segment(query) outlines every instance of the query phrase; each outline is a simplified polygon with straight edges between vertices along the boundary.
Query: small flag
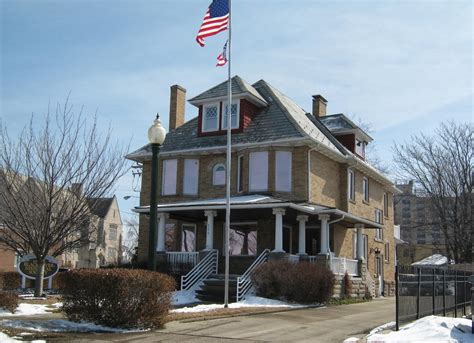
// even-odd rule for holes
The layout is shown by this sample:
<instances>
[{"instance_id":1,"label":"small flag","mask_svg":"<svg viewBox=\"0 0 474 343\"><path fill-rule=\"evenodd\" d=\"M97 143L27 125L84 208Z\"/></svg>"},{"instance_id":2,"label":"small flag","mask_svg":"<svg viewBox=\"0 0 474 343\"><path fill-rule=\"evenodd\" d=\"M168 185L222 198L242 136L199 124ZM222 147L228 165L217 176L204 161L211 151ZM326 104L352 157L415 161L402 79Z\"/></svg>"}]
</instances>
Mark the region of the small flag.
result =
<instances>
[{"instance_id":1,"label":"small flag","mask_svg":"<svg viewBox=\"0 0 474 343\"><path fill-rule=\"evenodd\" d=\"M217 59L217 63L216 66L223 66L227 63L227 59L226 55L227 45L228 41L226 41L225 45L224 45L222 53L218 55Z\"/></svg>"},{"instance_id":2,"label":"small flag","mask_svg":"<svg viewBox=\"0 0 474 343\"><path fill-rule=\"evenodd\" d=\"M205 46L204 38L215 35L224 30L228 29L229 15L229 5L228 0L213 0L206 13L200 28L197 35L196 40L201 46Z\"/></svg>"}]
</instances>

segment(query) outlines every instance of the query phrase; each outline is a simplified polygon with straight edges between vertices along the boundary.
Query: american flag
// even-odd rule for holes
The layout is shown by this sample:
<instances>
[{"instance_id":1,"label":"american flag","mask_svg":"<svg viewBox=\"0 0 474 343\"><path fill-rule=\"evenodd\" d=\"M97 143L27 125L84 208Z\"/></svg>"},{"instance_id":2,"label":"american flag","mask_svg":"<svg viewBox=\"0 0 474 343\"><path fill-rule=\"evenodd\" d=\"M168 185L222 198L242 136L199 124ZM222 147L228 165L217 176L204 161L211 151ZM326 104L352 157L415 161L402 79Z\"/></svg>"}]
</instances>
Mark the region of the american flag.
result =
<instances>
[{"instance_id":1,"label":"american flag","mask_svg":"<svg viewBox=\"0 0 474 343\"><path fill-rule=\"evenodd\" d=\"M202 24L197 35L196 40L201 46L205 46L204 38L214 35L218 33L227 29L229 20L229 5L228 0L213 0L207 11Z\"/></svg>"},{"instance_id":2,"label":"american flag","mask_svg":"<svg viewBox=\"0 0 474 343\"><path fill-rule=\"evenodd\" d=\"M217 63L216 66L224 66L227 62L226 52L227 48L227 44L228 42L226 41L225 45L224 45L222 53L218 55L217 59Z\"/></svg>"}]
</instances>

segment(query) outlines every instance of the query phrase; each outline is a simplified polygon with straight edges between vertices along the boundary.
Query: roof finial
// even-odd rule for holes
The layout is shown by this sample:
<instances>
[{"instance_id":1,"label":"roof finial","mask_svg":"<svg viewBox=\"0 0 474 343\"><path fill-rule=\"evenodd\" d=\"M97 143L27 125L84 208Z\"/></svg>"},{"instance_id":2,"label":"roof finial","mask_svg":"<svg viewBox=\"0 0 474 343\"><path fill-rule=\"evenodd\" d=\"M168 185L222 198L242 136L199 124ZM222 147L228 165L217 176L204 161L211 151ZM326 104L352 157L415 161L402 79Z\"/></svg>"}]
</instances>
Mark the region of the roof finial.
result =
<instances>
[{"instance_id":1,"label":"roof finial","mask_svg":"<svg viewBox=\"0 0 474 343\"><path fill-rule=\"evenodd\" d=\"M159 113L157 111L156 118L157 119L159 119Z\"/></svg>"}]
</instances>

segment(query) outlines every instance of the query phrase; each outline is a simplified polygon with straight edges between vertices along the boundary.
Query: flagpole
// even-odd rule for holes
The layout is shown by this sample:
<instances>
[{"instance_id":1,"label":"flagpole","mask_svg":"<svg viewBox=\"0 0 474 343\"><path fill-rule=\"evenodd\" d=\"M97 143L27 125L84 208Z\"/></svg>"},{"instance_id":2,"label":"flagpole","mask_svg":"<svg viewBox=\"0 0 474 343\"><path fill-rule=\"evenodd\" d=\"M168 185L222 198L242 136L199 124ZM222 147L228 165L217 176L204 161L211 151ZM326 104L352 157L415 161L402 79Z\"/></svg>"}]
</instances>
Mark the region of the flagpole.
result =
<instances>
[{"instance_id":1,"label":"flagpole","mask_svg":"<svg viewBox=\"0 0 474 343\"><path fill-rule=\"evenodd\" d=\"M229 11L228 28L228 94L227 126L227 142L226 165L226 205L225 228L225 276L224 307L227 308L229 300L229 244L230 222L230 198L231 166L231 124L232 102L231 68L231 0L228 0Z\"/></svg>"}]
</instances>

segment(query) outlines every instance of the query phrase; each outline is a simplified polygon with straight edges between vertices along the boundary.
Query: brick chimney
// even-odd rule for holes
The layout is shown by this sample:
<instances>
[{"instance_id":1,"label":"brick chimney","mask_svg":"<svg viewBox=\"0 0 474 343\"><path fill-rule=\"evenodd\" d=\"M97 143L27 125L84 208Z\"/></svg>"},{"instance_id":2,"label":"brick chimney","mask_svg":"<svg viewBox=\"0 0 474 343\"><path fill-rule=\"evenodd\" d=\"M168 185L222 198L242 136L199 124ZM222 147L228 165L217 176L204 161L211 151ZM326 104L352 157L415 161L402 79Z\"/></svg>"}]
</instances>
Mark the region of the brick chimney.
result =
<instances>
[{"instance_id":1,"label":"brick chimney","mask_svg":"<svg viewBox=\"0 0 474 343\"><path fill-rule=\"evenodd\" d=\"M327 101L323 96L319 95L313 95L313 115L316 117L321 117L326 115Z\"/></svg>"},{"instance_id":2,"label":"brick chimney","mask_svg":"<svg viewBox=\"0 0 474 343\"><path fill-rule=\"evenodd\" d=\"M185 116L186 89L178 85L174 85L170 87L170 102L169 125L169 131L173 130L184 124Z\"/></svg>"}]
</instances>

